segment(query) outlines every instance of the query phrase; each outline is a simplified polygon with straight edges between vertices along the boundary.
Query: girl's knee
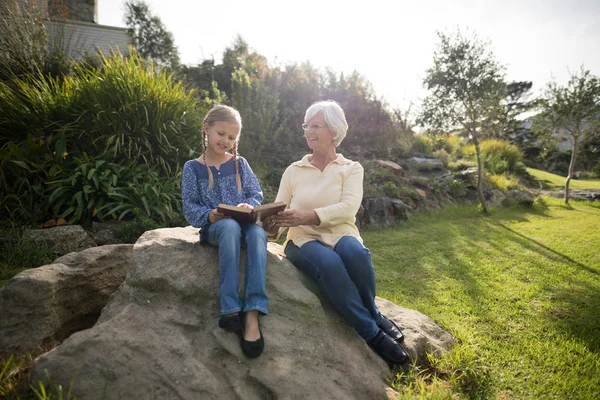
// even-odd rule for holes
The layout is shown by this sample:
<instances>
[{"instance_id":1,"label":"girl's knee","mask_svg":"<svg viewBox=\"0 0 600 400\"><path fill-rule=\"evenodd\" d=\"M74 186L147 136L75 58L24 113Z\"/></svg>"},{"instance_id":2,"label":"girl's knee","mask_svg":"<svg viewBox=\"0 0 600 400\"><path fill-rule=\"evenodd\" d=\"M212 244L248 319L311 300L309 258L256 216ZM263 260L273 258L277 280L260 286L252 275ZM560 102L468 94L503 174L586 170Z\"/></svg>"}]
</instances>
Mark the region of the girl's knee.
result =
<instances>
[{"instance_id":1,"label":"girl's knee","mask_svg":"<svg viewBox=\"0 0 600 400\"><path fill-rule=\"evenodd\" d=\"M246 228L245 233L245 237L247 242L264 242L266 243L268 239L266 233L263 228L255 224L251 224Z\"/></svg>"},{"instance_id":2,"label":"girl's knee","mask_svg":"<svg viewBox=\"0 0 600 400\"><path fill-rule=\"evenodd\" d=\"M238 222L230 218L226 218L228 219L223 219L218 221L219 225L219 235L225 235L229 236L232 235L241 236L241 228Z\"/></svg>"}]
</instances>

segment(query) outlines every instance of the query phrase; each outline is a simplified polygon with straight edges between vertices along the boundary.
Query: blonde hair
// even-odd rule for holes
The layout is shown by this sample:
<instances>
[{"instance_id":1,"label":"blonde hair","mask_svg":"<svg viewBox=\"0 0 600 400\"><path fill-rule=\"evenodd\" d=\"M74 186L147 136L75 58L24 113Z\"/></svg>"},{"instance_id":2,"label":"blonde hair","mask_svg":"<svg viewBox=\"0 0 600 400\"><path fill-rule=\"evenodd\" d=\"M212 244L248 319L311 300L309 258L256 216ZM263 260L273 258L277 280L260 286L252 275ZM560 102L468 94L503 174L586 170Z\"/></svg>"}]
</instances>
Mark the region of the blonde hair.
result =
<instances>
[{"instance_id":1,"label":"blonde hair","mask_svg":"<svg viewBox=\"0 0 600 400\"><path fill-rule=\"evenodd\" d=\"M234 122L239 124L241 132L242 122L240 114L236 109L225 105L217 105L210 109L204 119L204 123L210 127L214 125L217 122ZM208 139L203 125L202 134L202 143L203 151L202 156L208 171L209 181L209 190L211 190L213 186L213 177L211 169L207 165L205 157L206 150L208 146ZM238 156L237 147L239 139L239 134L232 148L234 160L237 187L239 192L242 190L240 174L239 173Z\"/></svg>"},{"instance_id":2,"label":"blonde hair","mask_svg":"<svg viewBox=\"0 0 600 400\"><path fill-rule=\"evenodd\" d=\"M348 128L348 124L345 117L345 114L339 103L333 100L322 101L316 102L309 107L306 111L304 120L305 122L313 118L316 114L321 113L324 117L327 124L333 132L333 142L335 147L338 147L346 135Z\"/></svg>"}]
</instances>

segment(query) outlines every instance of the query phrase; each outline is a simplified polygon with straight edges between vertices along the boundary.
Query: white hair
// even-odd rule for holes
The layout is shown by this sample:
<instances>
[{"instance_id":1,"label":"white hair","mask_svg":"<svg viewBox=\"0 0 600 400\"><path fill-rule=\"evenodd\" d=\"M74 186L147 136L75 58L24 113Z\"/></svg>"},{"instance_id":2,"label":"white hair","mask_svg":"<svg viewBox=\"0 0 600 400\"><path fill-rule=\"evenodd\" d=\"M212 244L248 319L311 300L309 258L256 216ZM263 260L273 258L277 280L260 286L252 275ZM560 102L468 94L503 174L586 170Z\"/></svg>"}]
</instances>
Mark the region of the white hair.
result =
<instances>
[{"instance_id":1,"label":"white hair","mask_svg":"<svg viewBox=\"0 0 600 400\"><path fill-rule=\"evenodd\" d=\"M305 122L313 118L316 114L320 113L323 115L328 126L333 133L333 142L335 147L338 147L347 134L348 126L344 112L339 103L333 100L327 100L313 103L308 109L307 108L304 120Z\"/></svg>"}]
</instances>

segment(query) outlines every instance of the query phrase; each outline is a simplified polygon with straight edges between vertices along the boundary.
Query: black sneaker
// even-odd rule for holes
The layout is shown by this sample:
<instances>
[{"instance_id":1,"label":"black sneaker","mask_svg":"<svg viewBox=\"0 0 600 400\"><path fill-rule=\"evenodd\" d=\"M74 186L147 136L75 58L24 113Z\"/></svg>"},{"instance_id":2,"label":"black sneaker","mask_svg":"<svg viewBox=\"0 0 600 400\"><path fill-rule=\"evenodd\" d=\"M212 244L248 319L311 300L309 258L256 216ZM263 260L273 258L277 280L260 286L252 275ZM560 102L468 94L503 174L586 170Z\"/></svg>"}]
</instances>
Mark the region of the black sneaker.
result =
<instances>
[{"instance_id":1,"label":"black sneaker","mask_svg":"<svg viewBox=\"0 0 600 400\"><path fill-rule=\"evenodd\" d=\"M238 333L242 332L243 327L240 315L239 314L227 315L221 316L218 323L219 327L229 332Z\"/></svg>"},{"instance_id":2,"label":"black sneaker","mask_svg":"<svg viewBox=\"0 0 600 400\"><path fill-rule=\"evenodd\" d=\"M398 326L391 320L384 316L382 322L377 326L382 330L389 336L393 339L400 344L404 342L404 336L402 332Z\"/></svg>"},{"instance_id":3,"label":"black sneaker","mask_svg":"<svg viewBox=\"0 0 600 400\"><path fill-rule=\"evenodd\" d=\"M403 365L409 362L409 355L399 344L382 330L380 330L378 334L372 339L367 342L370 347L391 366L399 365Z\"/></svg>"}]
</instances>

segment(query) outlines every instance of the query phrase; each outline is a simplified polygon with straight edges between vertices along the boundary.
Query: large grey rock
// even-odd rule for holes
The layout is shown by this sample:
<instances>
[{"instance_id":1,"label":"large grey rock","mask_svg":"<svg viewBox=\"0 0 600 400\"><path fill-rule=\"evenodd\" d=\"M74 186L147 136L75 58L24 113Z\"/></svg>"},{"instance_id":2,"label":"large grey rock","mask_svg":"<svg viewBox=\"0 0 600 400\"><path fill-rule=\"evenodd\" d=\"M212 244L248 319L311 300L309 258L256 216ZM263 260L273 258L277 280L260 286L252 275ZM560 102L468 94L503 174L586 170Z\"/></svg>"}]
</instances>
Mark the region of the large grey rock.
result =
<instances>
[{"instance_id":1,"label":"large grey rock","mask_svg":"<svg viewBox=\"0 0 600 400\"><path fill-rule=\"evenodd\" d=\"M396 175L403 176L404 174L404 170L401 166L394 162L386 160L377 160L376 162L376 166L380 169L391 171L392 173Z\"/></svg>"},{"instance_id":2,"label":"large grey rock","mask_svg":"<svg viewBox=\"0 0 600 400\"><path fill-rule=\"evenodd\" d=\"M443 171L445 170L443 162L441 160L433 158L412 157L407 160L411 171L427 172L432 171Z\"/></svg>"},{"instance_id":3,"label":"large grey rock","mask_svg":"<svg viewBox=\"0 0 600 400\"><path fill-rule=\"evenodd\" d=\"M357 216L358 225L362 227L367 226L389 226L394 224L399 221L406 220L410 217L412 208L400 200L387 197L379 197L375 198L369 198L363 199L361 207Z\"/></svg>"},{"instance_id":4,"label":"large grey rock","mask_svg":"<svg viewBox=\"0 0 600 400\"><path fill-rule=\"evenodd\" d=\"M493 207L501 206L505 200L506 196L503 192L497 189L493 189L491 193L491 196L488 204Z\"/></svg>"},{"instance_id":5,"label":"large grey rock","mask_svg":"<svg viewBox=\"0 0 600 400\"><path fill-rule=\"evenodd\" d=\"M317 286L280 255L283 247L269 243L267 290L271 300L269 314L261 319L266 345L264 354L256 359L248 359L243 356L237 335L223 332L217 325L219 310L217 293L219 280L216 248L198 244L197 230L192 228L171 228L146 232L134 245L131 269L124 283L111 299L94 328L73 335L57 348L37 359L32 366L31 381L45 380L45 369L55 384L72 385L73 393L81 398L90 399L100 398L107 387L107 398L140 399L152 398L171 399L263 399L268 398L297 399L382 399L386 397L386 379L390 378L389 368L367 345L319 293ZM407 338L408 350L420 360L426 350L441 351L452 344L451 337L443 345L436 341L442 334L424 330L422 339ZM409 332L418 331L422 325L423 318L408 319L397 306L389 305L393 318Z\"/></svg>"},{"instance_id":6,"label":"large grey rock","mask_svg":"<svg viewBox=\"0 0 600 400\"><path fill-rule=\"evenodd\" d=\"M502 202L502 205L507 206L519 204L517 205L525 205L530 206L534 203L535 195L526 191L518 190L509 190L506 194Z\"/></svg>"},{"instance_id":7,"label":"large grey rock","mask_svg":"<svg viewBox=\"0 0 600 400\"><path fill-rule=\"evenodd\" d=\"M120 243L117 233L120 227L124 226L128 222L120 220L113 220L115 221L103 222L92 222L92 229L88 233L95 243L100 246L110 244L116 244Z\"/></svg>"},{"instance_id":8,"label":"large grey rock","mask_svg":"<svg viewBox=\"0 0 600 400\"><path fill-rule=\"evenodd\" d=\"M11 279L0 290L0 359L12 353L21 353L43 347L56 345L76 331L89 328L94 324L110 296L124 280L133 245L113 245L91 248L78 253L71 253L55 260L53 264L23 271Z\"/></svg>"},{"instance_id":9,"label":"large grey rock","mask_svg":"<svg viewBox=\"0 0 600 400\"><path fill-rule=\"evenodd\" d=\"M459 179L465 182L471 188L476 189L478 184L478 167L471 167L458 173L454 175L454 179ZM490 193L491 195L492 188L485 176L483 178L483 189L484 193Z\"/></svg>"},{"instance_id":10,"label":"large grey rock","mask_svg":"<svg viewBox=\"0 0 600 400\"><path fill-rule=\"evenodd\" d=\"M58 253L60 255L83 250L92 247L96 247L97 245L83 228L78 225L64 225L46 229L31 229L25 233L25 239L31 241L43 241L55 246Z\"/></svg>"},{"instance_id":11,"label":"large grey rock","mask_svg":"<svg viewBox=\"0 0 600 400\"><path fill-rule=\"evenodd\" d=\"M376 296L376 304L383 315L395 321L397 325L401 328L405 336L405 346L412 353L411 355L418 360L422 360L426 357L425 353L431 353L439 356L443 352L449 350L457 342L449 333L444 331L430 318L415 310L403 308L391 302Z\"/></svg>"}]
</instances>

